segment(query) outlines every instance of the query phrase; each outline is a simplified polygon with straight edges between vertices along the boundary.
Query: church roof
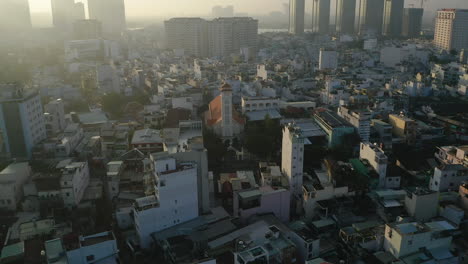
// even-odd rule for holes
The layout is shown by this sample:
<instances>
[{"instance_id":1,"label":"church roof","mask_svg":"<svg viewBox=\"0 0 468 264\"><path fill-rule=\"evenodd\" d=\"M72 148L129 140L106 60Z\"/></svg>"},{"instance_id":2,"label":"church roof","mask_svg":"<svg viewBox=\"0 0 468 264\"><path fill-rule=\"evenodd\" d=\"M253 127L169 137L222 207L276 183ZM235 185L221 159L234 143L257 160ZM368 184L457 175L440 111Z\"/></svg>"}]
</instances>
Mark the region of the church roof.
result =
<instances>
[{"instance_id":1,"label":"church roof","mask_svg":"<svg viewBox=\"0 0 468 264\"><path fill-rule=\"evenodd\" d=\"M232 89L231 85L227 84L229 83L224 83L220 88L221 91L232 91Z\"/></svg>"},{"instance_id":2,"label":"church roof","mask_svg":"<svg viewBox=\"0 0 468 264\"><path fill-rule=\"evenodd\" d=\"M221 121L222 121L222 96L220 95L214 99L210 102L209 106L209 110L205 113L205 119L206 123L208 126L212 126L217 123ZM235 110L233 108L233 120L240 124L245 124L245 119L241 117L239 113Z\"/></svg>"}]
</instances>

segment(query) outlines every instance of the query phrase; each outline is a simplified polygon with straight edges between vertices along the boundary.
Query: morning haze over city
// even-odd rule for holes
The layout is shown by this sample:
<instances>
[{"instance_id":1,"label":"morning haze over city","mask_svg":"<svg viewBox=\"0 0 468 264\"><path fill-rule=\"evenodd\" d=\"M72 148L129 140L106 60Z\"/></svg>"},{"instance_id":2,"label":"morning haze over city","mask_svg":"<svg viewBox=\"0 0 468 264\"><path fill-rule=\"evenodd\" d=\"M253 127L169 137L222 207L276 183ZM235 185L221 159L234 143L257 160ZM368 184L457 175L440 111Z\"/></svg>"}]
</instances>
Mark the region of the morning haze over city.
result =
<instances>
[{"instance_id":1,"label":"morning haze over city","mask_svg":"<svg viewBox=\"0 0 468 264\"><path fill-rule=\"evenodd\" d=\"M0 264L336 264L468 264L468 0L0 0Z\"/></svg>"}]
</instances>

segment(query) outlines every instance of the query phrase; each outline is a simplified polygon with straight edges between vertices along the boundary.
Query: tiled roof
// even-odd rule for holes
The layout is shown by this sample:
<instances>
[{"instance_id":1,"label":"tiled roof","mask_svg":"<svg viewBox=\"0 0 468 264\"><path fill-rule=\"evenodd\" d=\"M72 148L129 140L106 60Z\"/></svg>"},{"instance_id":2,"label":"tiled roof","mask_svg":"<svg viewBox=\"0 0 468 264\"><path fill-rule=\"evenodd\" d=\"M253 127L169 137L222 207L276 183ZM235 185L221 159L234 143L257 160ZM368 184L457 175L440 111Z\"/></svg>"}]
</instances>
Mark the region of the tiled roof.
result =
<instances>
[{"instance_id":1,"label":"tiled roof","mask_svg":"<svg viewBox=\"0 0 468 264\"><path fill-rule=\"evenodd\" d=\"M222 121L222 111L221 113L222 105L222 96L220 95L214 99L210 102L209 106L209 110L205 113L205 119L206 123L208 126L212 126L217 123L221 121ZM245 119L241 117L239 113L233 109L233 116L232 114L234 121L235 121L240 124L245 124Z\"/></svg>"}]
</instances>

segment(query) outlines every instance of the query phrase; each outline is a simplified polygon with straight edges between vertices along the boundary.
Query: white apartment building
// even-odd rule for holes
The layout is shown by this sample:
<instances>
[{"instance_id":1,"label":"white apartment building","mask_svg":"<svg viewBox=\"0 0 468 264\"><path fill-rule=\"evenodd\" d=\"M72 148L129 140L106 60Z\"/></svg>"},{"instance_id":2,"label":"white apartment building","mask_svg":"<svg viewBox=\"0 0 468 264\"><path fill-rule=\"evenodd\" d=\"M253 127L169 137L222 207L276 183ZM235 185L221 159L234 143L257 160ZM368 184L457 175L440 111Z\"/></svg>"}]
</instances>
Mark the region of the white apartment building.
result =
<instances>
[{"instance_id":1,"label":"white apartment building","mask_svg":"<svg viewBox=\"0 0 468 264\"><path fill-rule=\"evenodd\" d=\"M423 222L427 221L437 216L438 212L439 202L439 193L425 188L417 188L414 190L407 190L407 194L405 198L405 207L407 212L409 216L413 217L416 221Z\"/></svg>"},{"instance_id":2,"label":"white apartment building","mask_svg":"<svg viewBox=\"0 0 468 264\"><path fill-rule=\"evenodd\" d=\"M465 166L468 166L468 145L464 146L448 146L438 147L439 151L435 153L435 156L438 161L445 164L461 164Z\"/></svg>"},{"instance_id":3,"label":"white apartment building","mask_svg":"<svg viewBox=\"0 0 468 264\"><path fill-rule=\"evenodd\" d=\"M292 195L298 197L302 196L303 174L304 145L304 138L301 129L293 124L289 124L283 129L282 150L282 166L281 166L283 174L287 177Z\"/></svg>"},{"instance_id":4,"label":"white apartment building","mask_svg":"<svg viewBox=\"0 0 468 264\"><path fill-rule=\"evenodd\" d=\"M8 156L15 158L27 158L31 157L33 147L42 141L46 138L46 130L45 123L40 95L36 92L25 90L21 87L14 85L0 85L0 131L1 141L4 145L2 150Z\"/></svg>"},{"instance_id":5,"label":"white apartment building","mask_svg":"<svg viewBox=\"0 0 468 264\"><path fill-rule=\"evenodd\" d=\"M361 143L360 148L360 159L367 160L374 170L378 173L379 177L379 187L386 187L386 177L388 161L388 157L385 155L383 150L377 146L367 142Z\"/></svg>"},{"instance_id":6,"label":"white apartment building","mask_svg":"<svg viewBox=\"0 0 468 264\"><path fill-rule=\"evenodd\" d=\"M279 98L263 97L242 97L241 105L242 109L242 113L244 114L247 112L257 111L278 110L280 107L281 100Z\"/></svg>"},{"instance_id":7,"label":"white apartment building","mask_svg":"<svg viewBox=\"0 0 468 264\"><path fill-rule=\"evenodd\" d=\"M434 40L434 44L437 48L448 51L455 50L459 51L462 49L468 48L468 9L442 9L437 12L435 30Z\"/></svg>"},{"instance_id":8,"label":"white apartment building","mask_svg":"<svg viewBox=\"0 0 468 264\"><path fill-rule=\"evenodd\" d=\"M348 186L336 186L333 179L332 179L327 171L323 170L326 168L322 167L324 168L314 171L318 178L318 182L314 181L310 175L305 175L305 181L306 181L303 185L303 207L306 219L311 219L317 216L317 209L322 209L318 203L318 202L333 199L335 198L355 196L355 192L350 191ZM325 215L328 216L328 212L325 212Z\"/></svg>"},{"instance_id":9,"label":"white apartment building","mask_svg":"<svg viewBox=\"0 0 468 264\"><path fill-rule=\"evenodd\" d=\"M208 56L208 29L206 20L199 18L173 18L164 22L167 41L167 47L174 50L183 50L187 55L191 55L199 57L204 57Z\"/></svg>"},{"instance_id":10,"label":"white apartment building","mask_svg":"<svg viewBox=\"0 0 468 264\"><path fill-rule=\"evenodd\" d=\"M82 199L85 191L89 184L90 174L88 164L87 162L75 162L68 165L63 169L62 176L60 180L61 192L64 203L64 205L70 208L78 206Z\"/></svg>"},{"instance_id":11,"label":"white apartment building","mask_svg":"<svg viewBox=\"0 0 468 264\"><path fill-rule=\"evenodd\" d=\"M16 210L18 204L23 197L23 186L32 174L31 168L30 168L28 163L24 162L25 163L15 163L10 165L0 172L0 208L8 210Z\"/></svg>"},{"instance_id":12,"label":"white apartment building","mask_svg":"<svg viewBox=\"0 0 468 264\"><path fill-rule=\"evenodd\" d=\"M363 142L368 142L370 137L370 128L371 112L364 110L354 110L348 107L344 106L340 106L338 109L338 115L343 118L353 126L355 127L360 137Z\"/></svg>"},{"instance_id":13,"label":"white apartment building","mask_svg":"<svg viewBox=\"0 0 468 264\"><path fill-rule=\"evenodd\" d=\"M443 164L434 168L434 173L430 179L429 188L434 191L443 192L451 190L458 190L459 186L465 181L468 181L468 168L462 165L458 164Z\"/></svg>"},{"instance_id":14,"label":"white apartment building","mask_svg":"<svg viewBox=\"0 0 468 264\"><path fill-rule=\"evenodd\" d=\"M189 55L193 55L199 57L222 57L229 56L233 54L240 54L242 49L250 49L256 52L258 44L258 20L247 17L223 17L209 21L199 18L175 18L165 21L165 28L167 39L167 44L169 48L176 50L180 50Z\"/></svg>"},{"instance_id":15,"label":"white apartment building","mask_svg":"<svg viewBox=\"0 0 468 264\"><path fill-rule=\"evenodd\" d=\"M336 70L338 67L338 52L334 50L331 50L321 49L319 55L319 70Z\"/></svg>"},{"instance_id":16,"label":"white apartment building","mask_svg":"<svg viewBox=\"0 0 468 264\"><path fill-rule=\"evenodd\" d=\"M62 99L57 99L50 102L44 106L44 112L46 125L47 135L50 136L56 134L64 130L66 125L65 117L64 104Z\"/></svg>"},{"instance_id":17,"label":"white apartment building","mask_svg":"<svg viewBox=\"0 0 468 264\"><path fill-rule=\"evenodd\" d=\"M154 187L155 191L153 195L137 199L134 206L134 222L136 231L141 247L146 249L150 248L152 241L151 234L191 220L199 216L198 194L197 173L197 167L195 163L178 163L175 158L167 157L158 157L152 154L155 170L154 181L155 185Z\"/></svg>"},{"instance_id":18,"label":"white apartment building","mask_svg":"<svg viewBox=\"0 0 468 264\"><path fill-rule=\"evenodd\" d=\"M448 250L451 246L452 238L450 231L457 229L446 221L440 221L438 222L433 222L422 224L416 222L406 223L398 223L388 224L385 226L384 249L392 254L395 258L399 258L405 256L418 252L422 249L432 250L433 249L444 249Z\"/></svg>"}]
</instances>

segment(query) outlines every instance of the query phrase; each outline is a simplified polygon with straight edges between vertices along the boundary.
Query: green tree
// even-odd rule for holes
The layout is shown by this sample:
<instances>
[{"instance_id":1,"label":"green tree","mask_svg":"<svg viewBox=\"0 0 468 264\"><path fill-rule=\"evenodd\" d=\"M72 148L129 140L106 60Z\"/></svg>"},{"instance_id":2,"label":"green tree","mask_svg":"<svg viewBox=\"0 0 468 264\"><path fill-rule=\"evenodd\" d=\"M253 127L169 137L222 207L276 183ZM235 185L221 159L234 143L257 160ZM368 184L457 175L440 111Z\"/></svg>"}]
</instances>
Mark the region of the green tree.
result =
<instances>
[{"instance_id":1,"label":"green tree","mask_svg":"<svg viewBox=\"0 0 468 264\"><path fill-rule=\"evenodd\" d=\"M280 148L282 132L281 127L279 120L273 120L267 114L264 121L258 122L252 122L247 125L245 132L245 146L249 152L257 156L262 159L272 159L276 158L276 154Z\"/></svg>"},{"instance_id":2,"label":"green tree","mask_svg":"<svg viewBox=\"0 0 468 264\"><path fill-rule=\"evenodd\" d=\"M117 93L110 93L103 96L102 96L101 100L102 108L104 111L109 113L112 117L117 118L121 117L123 114L123 110L125 106L126 101L124 97L121 95Z\"/></svg>"}]
</instances>

